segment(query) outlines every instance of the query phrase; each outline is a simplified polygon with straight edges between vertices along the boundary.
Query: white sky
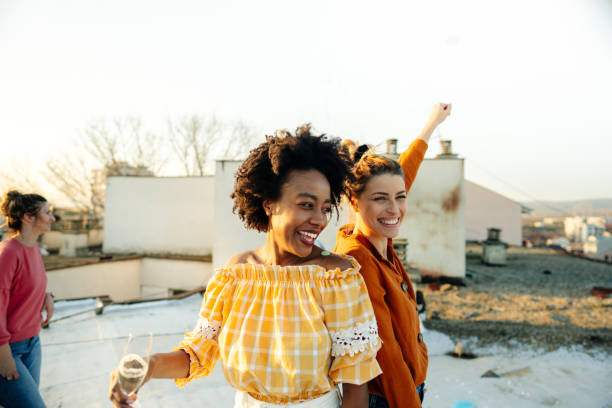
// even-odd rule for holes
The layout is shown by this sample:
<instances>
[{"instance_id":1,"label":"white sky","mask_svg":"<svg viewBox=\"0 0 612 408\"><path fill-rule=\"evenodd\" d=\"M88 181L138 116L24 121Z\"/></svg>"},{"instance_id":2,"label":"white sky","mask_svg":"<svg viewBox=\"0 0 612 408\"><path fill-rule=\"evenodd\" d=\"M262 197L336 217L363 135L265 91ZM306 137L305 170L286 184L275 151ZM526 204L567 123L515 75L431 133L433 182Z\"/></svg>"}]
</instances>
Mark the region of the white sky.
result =
<instances>
[{"instance_id":1,"label":"white sky","mask_svg":"<svg viewBox=\"0 0 612 408\"><path fill-rule=\"evenodd\" d=\"M227 119L242 119L265 132L310 121L320 131L375 144L389 137L400 138L400 148L406 147L425 123L431 105L437 101L453 102L453 116L439 128L443 137L453 139L454 150L466 158L466 177L519 201L612 197L612 113L612 0L418 1L357 1L223 0L124 1L110 0L49 1L1 0L0 5L0 171L10 171L11 163L22 162L35 171L57 152L70 150L79 131L95 118L138 114L149 127L163 131L166 118L191 113L215 114ZM431 157L440 151L435 138L427 155Z\"/></svg>"}]
</instances>

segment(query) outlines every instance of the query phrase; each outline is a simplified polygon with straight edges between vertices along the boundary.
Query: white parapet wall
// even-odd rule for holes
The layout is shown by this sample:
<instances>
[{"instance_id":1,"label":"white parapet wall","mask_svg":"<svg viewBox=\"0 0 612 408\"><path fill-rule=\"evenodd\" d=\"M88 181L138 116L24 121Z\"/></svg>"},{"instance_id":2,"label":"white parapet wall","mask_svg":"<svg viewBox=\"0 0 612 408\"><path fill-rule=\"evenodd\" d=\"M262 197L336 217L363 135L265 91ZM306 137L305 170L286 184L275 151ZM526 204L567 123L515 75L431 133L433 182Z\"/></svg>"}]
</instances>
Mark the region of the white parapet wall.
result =
<instances>
[{"instance_id":1,"label":"white parapet wall","mask_svg":"<svg viewBox=\"0 0 612 408\"><path fill-rule=\"evenodd\" d=\"M87 243L88 247L97 247L103 244L104 230L100 228L96 228L94 229L88 230L88 238Z\"/></svg>"},{"instance_id":2,"label":"white parapet wall","mask_svg":"<svg viewBox=\"0 0 612 408\"><path fill-rule=\"evenodd\" d=\"M223 266L228 259L235 254L259 247L265 243L266 235L253 230L247 230L237 214L232 213L233 201L230 197L234 187L234 176L241 162L233 160L216 161L215 184L215 203L214 232L215 238L213 246L213 266L218 267Z\"/></svg>"},{"instance_id":3,"label":"white parapet wall","mask_svg":"<svg viewBox=\"0 0 612 408\"><path fill-rule=\"evenodd\" d=\"M107 178L103 251L108 253L211 255L213 246L214 192L215 177L211 176L203 177L111 177Z\"/></svg>"},{"instance_id":4,"label":"white parapet wall","mask_svg":"<svg viewBox=\"0 0 612 408\"><path fill-rule=\"evenodd\" d=\"M191 289L207 285L213 273L213 268L212 263L193 260L177 259L169 259L149 257L142 258L141 276L140 276L142 286L157 287L172 289Z\"/></svg>"},{"instance_id":5,"label":"white parapet wall","mask_svg":"<svg viewBox=\"0 0 612 408\"><path fill-rule=\"evenodd\" d=\"M138 299L144 297L165 297L171 294L173 290L191 290L206 286L213 272L212 264L208 260L168 259L136 256L119 259L62 268L48 271L48 290L53 291L57 299L73 299L95 297L107 295L115 302Z\"/></svg>"},{"instance_id":6,"label":"white parapet wall","mask_svg":"<svg viewBox=\"0 0 612 408\"><path fill-rule=\"evenodd\" d=\"M45 233L41 237L41 244L45 246L48 250L55 251L59 251L62 246L62 231L50 231Z\"/></svg>"},{"instance_id":7,"label":"white parapet wall","mask_svg":"<svg viewBox=\"0 0 612 408\"><path fill-rule=\"evenodd\" d=\"M141 297L140 280L141 258L112 262L103 262L48 271L48 290L53 291L57 299L71 299L93 297L108 295L115 301L122 301Z\"/></svg>"},{"instance_id":8,"label":"white parapet wall","mask_svg":"<svg viewBox=\"0 0 612 408\"><path fill-rule=\"evenodd\" d=\"M62 232L62 237L60 252L61 256L69 257L73 257L77 256L81 252L86 251L88 247L88 232L69 232L65 231L67 232Z\"/></svg>"}]
</instances>

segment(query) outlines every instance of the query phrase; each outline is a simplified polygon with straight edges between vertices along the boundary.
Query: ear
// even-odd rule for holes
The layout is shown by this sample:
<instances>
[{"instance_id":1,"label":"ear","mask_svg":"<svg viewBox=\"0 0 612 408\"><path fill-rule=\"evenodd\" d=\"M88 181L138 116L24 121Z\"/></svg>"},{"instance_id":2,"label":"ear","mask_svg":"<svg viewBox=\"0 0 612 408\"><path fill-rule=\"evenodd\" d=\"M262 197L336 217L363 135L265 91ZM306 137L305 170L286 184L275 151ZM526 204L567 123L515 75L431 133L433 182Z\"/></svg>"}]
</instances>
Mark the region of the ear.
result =
<instances>
[{"instance_id":1,"label":"ear","mask_svg":"<svg viewBox=\"0 0 612 408\"><path fill-rule=\"evenodd\" d=\"M35 222L36 216L35 216L28 214L24 214L22 221L23 224L32 224Z\"/></svg>"},{"instance_id":2,"label":"ear","mask_svg":"<svg viewBox=\"0 0 612 408\"><path fill-rule=\"evenodd\" d=\"M270 217L272 214L271 205L271 201L269 200L264 200L262 206L267 216Z\"/></svg>"}]
</instances>

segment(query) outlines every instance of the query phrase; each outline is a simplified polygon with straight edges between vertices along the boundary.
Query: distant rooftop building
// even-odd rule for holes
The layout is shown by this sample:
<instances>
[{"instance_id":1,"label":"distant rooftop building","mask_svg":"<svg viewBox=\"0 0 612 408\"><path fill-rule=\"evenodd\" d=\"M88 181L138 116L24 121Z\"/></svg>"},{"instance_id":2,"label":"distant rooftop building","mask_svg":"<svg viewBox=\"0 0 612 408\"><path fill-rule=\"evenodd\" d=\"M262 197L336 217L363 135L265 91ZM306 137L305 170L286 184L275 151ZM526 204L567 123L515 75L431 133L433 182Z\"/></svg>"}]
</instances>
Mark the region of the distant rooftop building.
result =
<instances>
[{"instance_id":1,"label":"distant rooftop building","mask_svg":"<svg viewBox=\"0 0 612 408\"><path fill-rule=\"evenodd\" d=\"M136 166L132 165L127 162L123 161L118 161L118 162L107 165L106 169L105 169L107 177L114 176L154 176L155 174L145 166L140 165Z\"/></svg>"},{"instance_id":2,"label":"distant rooftop building","mask_svg":"<svg viewBox=\"0 0 612 408\"><path fill-rule=\"evenodd\" d=\"M483 241L487 239L487 230L490 228L496 228L501 230L501 240L511 245L521 246L522 242L522 205L502 195L469 180L465 180L465 197L466 202L465 213L466 221L465 225L466 231L466 240Z\"/></svg>"},{"instance_id":3,"label":"distant rooftop building","mask_svg":"<svg viewBox=\"0 0 612 408\"><path fill-rule=\"evenodd\" d=\"M602 236L606 229L606 220L601 217L592 217L574 216L565 218L565 231L566 237L575 242L579 242L583 243L587 241L588 237L593 236L597 237Z\"/></svg>"},{"instance_id":4,"label":"distant rooftop building","mask_svg":"<svg viewBox=\"0 0 612 408\"><path fill-rule=\"evenodd\" d=\"M612 262L612 237L609 233L605 233L605 235L599 236L589 236L583 246L584 250L584 254L591 258L604 260L608 261L609 258Z\"/></svg>"}]
</instances>

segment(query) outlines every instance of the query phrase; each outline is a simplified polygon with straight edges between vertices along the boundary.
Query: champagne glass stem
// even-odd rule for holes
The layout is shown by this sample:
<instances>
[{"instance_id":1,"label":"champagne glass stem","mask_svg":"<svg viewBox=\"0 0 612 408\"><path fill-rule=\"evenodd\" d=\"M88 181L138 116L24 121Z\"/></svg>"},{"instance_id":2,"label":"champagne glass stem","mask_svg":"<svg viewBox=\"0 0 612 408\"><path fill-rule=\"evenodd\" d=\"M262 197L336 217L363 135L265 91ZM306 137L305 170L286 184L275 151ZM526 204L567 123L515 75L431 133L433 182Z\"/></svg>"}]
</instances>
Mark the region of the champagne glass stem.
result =
<instances>
[{"instance_id":1,"label":"champagne glass stem","mask_svg":"<svg viewBox=\"0 0 612 408\"><path fill-rule=\"evenodd\" d=\"M129 347L130 344L133 337L132 333L129 333L128 336L128 338L122 355L124 356L128 353Z\"/></svg>"}]
</instances>

